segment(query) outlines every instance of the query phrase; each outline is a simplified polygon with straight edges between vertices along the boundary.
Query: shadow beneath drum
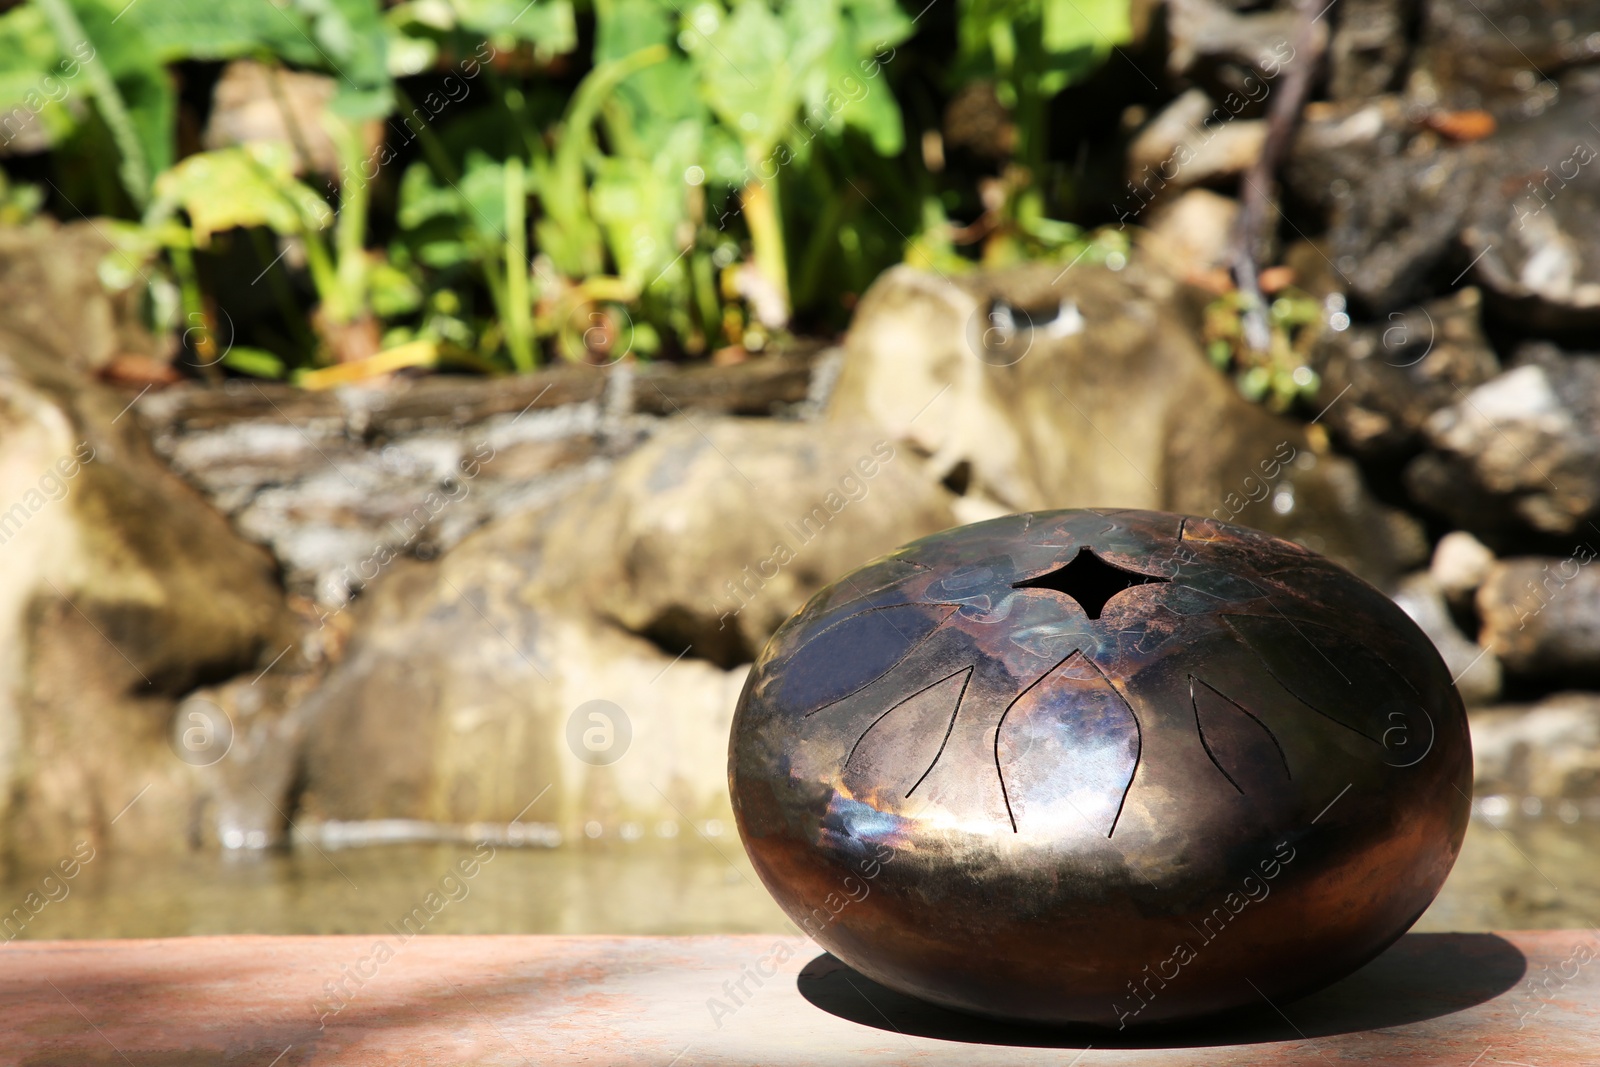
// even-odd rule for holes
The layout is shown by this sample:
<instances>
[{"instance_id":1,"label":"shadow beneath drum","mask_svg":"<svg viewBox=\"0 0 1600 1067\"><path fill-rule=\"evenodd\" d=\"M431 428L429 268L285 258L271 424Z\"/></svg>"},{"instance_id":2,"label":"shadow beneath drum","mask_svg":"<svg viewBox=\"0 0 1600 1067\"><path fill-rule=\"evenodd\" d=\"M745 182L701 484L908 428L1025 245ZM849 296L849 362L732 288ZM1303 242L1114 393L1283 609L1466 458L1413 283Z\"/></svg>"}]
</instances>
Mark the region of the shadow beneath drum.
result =
<instances>
[{"instance_id":1,"label":"shadow beneath drum","mask_svg":"<svg viewBox=\"0 0 1600 1067\"><path fill-rule=\"evenodd\" d=\"M1329 1036L1413 1024L1452 1014L1488 1001L1515 987L1526 972L1526 959L1514 945L1491 933L1410 933L1369 964L1334 985L1295 1001L1244 1009L1200 1023L1157 1025L1122 1031L1097 1027L1056 1028L1002 1023L942 1008L887 988L858 973L827 953L806 964L798 979L798 991L811 1004L835 1016L882 1030L948 1041L1042 1048L1181 1048L1249 1044Z\"/></svg>"}]
</instances>

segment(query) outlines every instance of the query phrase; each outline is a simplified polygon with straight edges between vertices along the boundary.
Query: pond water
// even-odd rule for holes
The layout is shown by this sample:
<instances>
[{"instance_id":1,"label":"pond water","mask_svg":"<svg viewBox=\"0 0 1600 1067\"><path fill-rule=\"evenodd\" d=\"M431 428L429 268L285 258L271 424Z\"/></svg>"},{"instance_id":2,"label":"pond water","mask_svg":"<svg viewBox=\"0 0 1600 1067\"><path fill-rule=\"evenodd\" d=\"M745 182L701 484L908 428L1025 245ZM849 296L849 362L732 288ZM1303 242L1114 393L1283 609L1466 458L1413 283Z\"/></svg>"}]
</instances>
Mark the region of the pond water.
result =
<instances>
[{"instance_id":1,"label":"pond water","mask_svg":"<svg viewBox=\"0 0 1600 1067\"><path fill-rule=\"evenodd\" d=\"M546 849L486 847L403 845L322 851L308 845L278 853L196 853L166 862L100 853L19 931L23 938L159 937L210 934L378 934L418 913L430 933L695 934L789 931L788 923L760 885L735 838L726 836ZM1556 818L1499 820L1473 819L1460 860L1439 898L1416 927L1427 931L1600 927L1600 822L1587 819L1569 825ZM43 866L34 877L19 871L0 887L8 911L39 887Z\"/></svg>"}]
</instances>

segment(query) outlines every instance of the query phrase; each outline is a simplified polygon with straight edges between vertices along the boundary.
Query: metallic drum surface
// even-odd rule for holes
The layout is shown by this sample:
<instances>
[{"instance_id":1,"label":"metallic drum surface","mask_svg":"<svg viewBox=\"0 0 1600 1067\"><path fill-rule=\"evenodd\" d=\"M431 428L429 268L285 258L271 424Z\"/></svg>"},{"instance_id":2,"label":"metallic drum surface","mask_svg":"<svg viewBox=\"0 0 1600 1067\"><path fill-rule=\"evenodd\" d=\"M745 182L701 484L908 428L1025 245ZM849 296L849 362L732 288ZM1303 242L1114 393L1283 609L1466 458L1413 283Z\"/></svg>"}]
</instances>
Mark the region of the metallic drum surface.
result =
<instances>
[{"instance_id":1,"label":"metallic drum surface","mask_svg":"<svg viewBox=\"0 0 1600 1067\"><path fill-rule=\"evenodd\" d=\"M1464 709L1439 654L1403 612L1377 590L1304 548L1243 527L1159 512L1074 510L1011 516L935 534L870 563L819 593L775 634L755 665L735 713L729 777L741 839L770 892L800 928L846 963L882 984L952 1008L1004 1019L1125 1027L1180 1019L1304 994L1352 972L1397 939L1432 902L1458 854L1470 811L1471 753Z\"/></svg>"}]
</instances>

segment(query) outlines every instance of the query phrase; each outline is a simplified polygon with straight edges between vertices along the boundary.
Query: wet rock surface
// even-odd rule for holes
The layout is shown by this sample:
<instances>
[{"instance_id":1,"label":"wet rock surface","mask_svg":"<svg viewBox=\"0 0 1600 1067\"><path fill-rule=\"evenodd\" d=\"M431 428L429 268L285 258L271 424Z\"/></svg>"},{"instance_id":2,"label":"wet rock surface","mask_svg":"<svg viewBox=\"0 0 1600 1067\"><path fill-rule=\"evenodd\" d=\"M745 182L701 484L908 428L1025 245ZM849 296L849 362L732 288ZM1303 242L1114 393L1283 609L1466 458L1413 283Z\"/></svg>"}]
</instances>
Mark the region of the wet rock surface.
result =
<instances>
[{"instance_id":1,"label":"wet rock surface","mask_svg":"<svg viewBox=\"0 0 1600 1067\"><path fill-rule=\"evenodd\" d=\"M1329 95L1335 99L1359 98L1378 95L1396 88L1408 58L1407 34L1418 16L1419 0L1342 0L1333 14L1336 27L1331 40L1329 59Z\"/></svg>"},{"instance_id":2,"label":"wet rock surface","mask_svg":"<svg viewBox=\"0 0 1600 1067\"><path fill-rule=\"evenodd\" d=\"M1241 105L1224 106L1199 89L1190 89L1159 113L1128 147L1128 181L1140 191L1140 199L1172 196L1170 191L1239 176L1258 158L1267 133L1264 120L1234 119Z\"/></svg>"},{"instance_id":3,"label":"wet rock surface","mask_svg":"<svg viewBox=\"0 0 1600 1067\"><path fill-rule=\"evenodd\" d=\"M1291 8L1239 13L1213 0L1171 0L1168 6L1168 30L1171 41L1168 54L1168 68L1172 75L1198 83L1219 101L1234 93L1260 103L1263 97L1260 87L1263 80L1273 78L1297 55L1293 46L1295 15ZM1327 36L1325 23L1318 23L1318 50Z\"/></svg>"},{"instance_id":4,"label":"wet rock surface","mask_svg":"<svg viewBox=\"0 0 1600 1067\"><path fill-rule=\"evenodd\" d=\"M1600 231L1600 136L1593 119L1600 110L1600 77L1591 74L1564 91L1557 103L1538 117L1507 124L1503 132L1482 143L1477 160L1477 190L1460 237L1460 256L1470 257L1473 274L1497 302L1500 313L1535 330L1591 330L1600 324L1600 249L1595 248L1595 234Z\"/></svg>"}]
</instances>

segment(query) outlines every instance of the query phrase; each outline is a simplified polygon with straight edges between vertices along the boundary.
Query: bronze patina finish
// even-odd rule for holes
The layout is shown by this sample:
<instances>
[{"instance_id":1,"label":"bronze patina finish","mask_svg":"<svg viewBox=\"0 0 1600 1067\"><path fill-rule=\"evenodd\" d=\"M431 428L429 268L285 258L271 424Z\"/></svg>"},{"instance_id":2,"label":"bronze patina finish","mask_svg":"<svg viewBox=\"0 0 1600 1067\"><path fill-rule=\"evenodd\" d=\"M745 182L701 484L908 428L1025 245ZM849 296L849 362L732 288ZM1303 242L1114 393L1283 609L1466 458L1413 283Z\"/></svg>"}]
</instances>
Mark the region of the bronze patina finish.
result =
<instances>
[{"instance_id":1,"label":"bronze patina finish","mask_svg":"<svg viewBox=\"0 0 1600 1067\"><path fill-rule=\"evenodd\" d=\"M754 667L734 718L729 775L740 833L757 871L785 911L826 949L881 984L948 1006L997 1018L1126 1027L1287 1000L1338 979L1371 959L1409 928L1435 896L1456 858L1468 820L1472 762L1465 714L1445 666L1425 635L1379 591L1304 548L1246 528L1159 512L1083 510L1015 515L930 536L862 567L821 592L777 632Z\"/></svg>"}]
</instances>

